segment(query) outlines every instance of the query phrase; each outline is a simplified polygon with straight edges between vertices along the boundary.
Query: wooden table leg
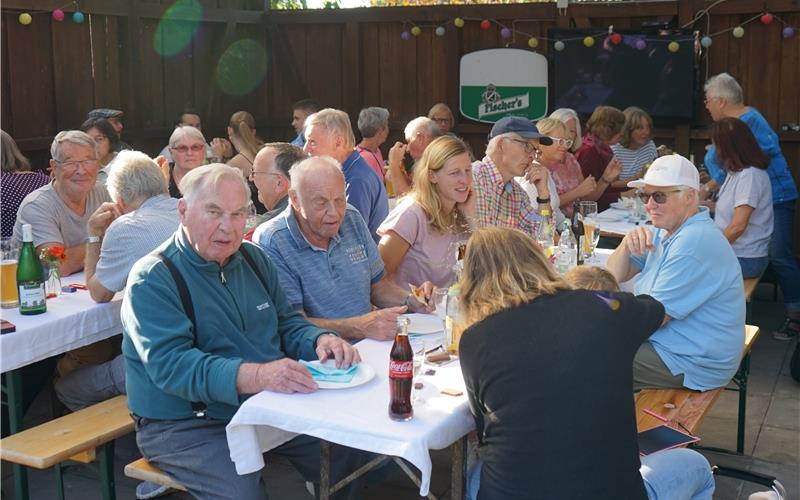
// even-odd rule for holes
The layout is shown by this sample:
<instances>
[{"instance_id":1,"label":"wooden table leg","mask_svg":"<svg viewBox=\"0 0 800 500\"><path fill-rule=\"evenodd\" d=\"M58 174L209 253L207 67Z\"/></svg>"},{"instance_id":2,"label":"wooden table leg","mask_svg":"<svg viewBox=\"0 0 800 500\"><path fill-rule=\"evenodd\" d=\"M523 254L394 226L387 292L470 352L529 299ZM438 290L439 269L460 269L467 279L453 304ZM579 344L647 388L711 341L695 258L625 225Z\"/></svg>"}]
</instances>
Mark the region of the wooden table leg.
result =
<instances>
[{"instance_id":1,"label":"wooden table leg","mask_svg":"<svg viewBox=\"0 0 800 500\"><path fill-rule=\"evenodd\" d=\"M330 447L330 443L324 440L320 440L320 483L319 500L329 500L330 496Z\"/></svg>"}]
</instances>

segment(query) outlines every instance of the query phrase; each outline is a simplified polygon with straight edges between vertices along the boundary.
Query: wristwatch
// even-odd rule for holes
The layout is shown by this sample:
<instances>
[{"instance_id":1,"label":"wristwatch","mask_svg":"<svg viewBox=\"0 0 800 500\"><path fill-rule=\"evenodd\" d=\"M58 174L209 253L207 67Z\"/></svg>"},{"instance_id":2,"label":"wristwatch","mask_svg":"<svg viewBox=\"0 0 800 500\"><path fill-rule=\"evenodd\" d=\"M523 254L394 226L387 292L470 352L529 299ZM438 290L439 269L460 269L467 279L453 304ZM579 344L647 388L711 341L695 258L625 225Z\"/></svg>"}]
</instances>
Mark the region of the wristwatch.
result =
<instances>
[{"instance_id":1,"label":"wristwatch","mask_svg":"<svg viewBox=\"0 0 800 500\"><path fill-rule=\"evenodd\" d=\"M89 244L100 243L101 241L101 237L97 236L88 236L84 241L84 243Z\"/></svg>"}]
</instances>

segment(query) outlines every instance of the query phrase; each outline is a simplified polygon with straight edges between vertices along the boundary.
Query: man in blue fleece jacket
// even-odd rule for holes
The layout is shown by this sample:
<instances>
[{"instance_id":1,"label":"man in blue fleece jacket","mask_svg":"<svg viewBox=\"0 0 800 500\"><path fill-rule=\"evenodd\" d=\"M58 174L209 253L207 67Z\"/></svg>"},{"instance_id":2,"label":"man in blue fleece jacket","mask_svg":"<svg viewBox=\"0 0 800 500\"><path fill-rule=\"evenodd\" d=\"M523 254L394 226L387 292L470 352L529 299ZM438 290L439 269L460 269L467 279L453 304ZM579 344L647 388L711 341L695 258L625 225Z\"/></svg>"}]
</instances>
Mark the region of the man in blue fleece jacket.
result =
<instances>
[{"instance_id":1,"label":"man in blue fleece jacket","mask_svg":"<svg viewBox=\"0 0 800 500\"><path fill-rule=\"evenodd\" d=\"M129 407L135 418L138 445L143 456L180 482L197 498L266 498L266 492L260 473L238 476L231 460L225 433L225 426L246 396L263 390L310 393L318 387L307 370L296 359L334 358L343 368L361 360L356 349L332 332L318 328L293 311L278 283L276 269L257 246L241 243L251 193L239 170L218 163L196 168L182 179L180 188L184 196L178 207L181 225L177 232L153 253L137 261L130 274L121 313L124 330L123 353L125 359ZM286 456L309 481L318 482L319 442L307 436L300 436L273 451ZM333 474L342 477L362 463L362 453L342 448L332 462ZM186 283L194 310L194 322L184 309L176 282L158 253L169 260ZM356 494L357 486L341 496ZM252 263L248 263L241 253L246 252Z\"/></svg>"}]
</instances>

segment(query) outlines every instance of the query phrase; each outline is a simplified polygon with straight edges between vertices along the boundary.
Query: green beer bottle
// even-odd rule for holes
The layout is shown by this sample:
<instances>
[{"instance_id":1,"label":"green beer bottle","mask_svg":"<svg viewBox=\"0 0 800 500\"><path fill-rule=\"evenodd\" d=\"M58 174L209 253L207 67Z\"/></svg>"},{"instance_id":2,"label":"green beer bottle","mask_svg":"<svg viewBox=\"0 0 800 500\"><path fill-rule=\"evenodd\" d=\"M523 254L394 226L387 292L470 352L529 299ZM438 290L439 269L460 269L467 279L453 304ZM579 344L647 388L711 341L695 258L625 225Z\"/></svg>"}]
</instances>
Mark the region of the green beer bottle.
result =
<instances>
[{"instance_id":1,"label":"green beer bottle","mask_svg":"<svg viewBox=\"0 0 800 500\"><path fill-rule=\"evenodd\" d=\"M32 228L30 224L22 224L22 231L23 244L20 251L16 276L19 293L19 310L21 315L33 315L43 313L47 310L43 268L34 248L32 233Z\"/></svg>"}]
</instances>

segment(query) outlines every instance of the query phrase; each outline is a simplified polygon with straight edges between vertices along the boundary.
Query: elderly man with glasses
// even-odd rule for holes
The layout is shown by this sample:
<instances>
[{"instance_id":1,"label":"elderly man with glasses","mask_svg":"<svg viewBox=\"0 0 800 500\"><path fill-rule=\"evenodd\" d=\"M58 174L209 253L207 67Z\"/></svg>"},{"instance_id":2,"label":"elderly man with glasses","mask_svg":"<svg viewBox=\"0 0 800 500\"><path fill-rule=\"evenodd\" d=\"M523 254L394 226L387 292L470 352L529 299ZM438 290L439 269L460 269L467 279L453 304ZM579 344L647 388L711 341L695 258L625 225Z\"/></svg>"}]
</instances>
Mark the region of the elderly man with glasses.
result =
<instances>
[{"instance_id":1,"label":"elderly man with glasses","mask_svg":"<svg viewBox=\"0 0 800 500\"><path fill-rule=\"evenodd\" d=\"M530 120L520 117L506 117L495 123L490 132L486 155L482 160L473 163L473 183L471 196L461 208L474 227L498 226L519 229L535 238L538 227L539 216L527 193L514 178L523 176L537 189L536 205L549 206L550 202L549 174L546 167L534 162L539 145L549 145L553 142L549 137L542 135Z\"/></svg>"},{"instance_id":2,"label":"elderly man with glasses","mask_svg":"<svg viewBox=\"0 0 800 500\"><path fill-rule=\"evenodd\" d=\"M731 246L712 220L706 207L698 207L699 175L694 165L681 155L667 155L654 161L642 180L630 181L628 187L638 188L654 227L640 227L629 233L608 260L608 269L620 283L638 275L635 287L635 294L648 294L663 303L666 312L663 324L638 350L634 360L634 388L661 387L684 387L702 391L724 386L729 382L738 367L744 342L745 305L741 271Z\"/></svg>"}]
</instances>

